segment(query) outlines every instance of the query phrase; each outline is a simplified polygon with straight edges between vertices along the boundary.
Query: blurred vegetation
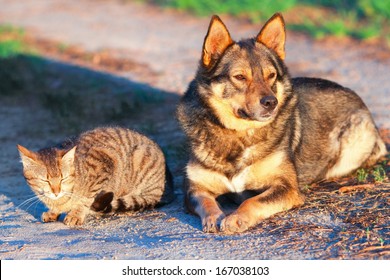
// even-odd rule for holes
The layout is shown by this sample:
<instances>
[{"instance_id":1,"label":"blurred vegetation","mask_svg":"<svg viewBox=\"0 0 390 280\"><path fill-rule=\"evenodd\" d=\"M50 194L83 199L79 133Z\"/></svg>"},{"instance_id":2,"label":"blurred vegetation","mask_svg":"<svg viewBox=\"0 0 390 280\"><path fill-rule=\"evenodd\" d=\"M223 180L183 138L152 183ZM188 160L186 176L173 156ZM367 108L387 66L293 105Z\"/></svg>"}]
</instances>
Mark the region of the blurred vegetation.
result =
<instances>
[{"instance_id":1,"label":"blurred vegetation","mask_svg":"<svg viewBox=\"0 0 390 280\"><path fill-rule=\"evenodd\" d=\"M238 16L244 15L250 18L250 21L257 22L270 16L276 11L284 11L290 9L296 4L297 0L210 0L151 0L150 2L165 6L173 7L178 9L192 12L200 16L207 16L213 14L228 14Z\"/></svg>"},{"instance_id":2,"label":"blurred vegetation","mask_svg":"<svg viewBox=\"0 0 390 280\"><path fill-rule=\"evenodd\" d=\"M246 18L255 23L266 20L276 12L283 12L287 19L291 18L293 20L287 22L287 27L293 30L307 33L316 38L322 38L329 35L339 37L343 37L347 36L364 40L370 40L374 39L381 40L390 45L390 0L343 0L339 1L327 0L320 0L316 1L310 0L145 0L147 2L190 12L200 16L209 16L212 14L227 14L242 18Z\"/></svg>"},{"instance_id":3,"label":"blurred vegetation","mask_svg":"<svg viewBox=\"0 0 390 280\"><path fill-rule=\"evenodd\" d=\"M21 29L10 26L12 25L2 24L4 25L0 25L0 58L8 57L17 54L26 52L28 48L22 41L22 38L25 32Z\"/></svg>"},{"instance_id":4,"label":"blurred vegetation","mask_svg":"<svg viewBox=\"0 0 390 280\"><path fill-rule=\"evenodd\" d=\"M349 36L359 39L367 40L368 39L384 39L389 45L390 41L390 31L389 27L390 19L390 0L344 0L340 1L324 0L313 1L307 0L297 0L297 4L306 5L312 7L322 8L324 12L316 19L306 19L303 23L290 25L292 30L304 31L317 38L321 38L328 35L332 35L340 37Z\"/></svg>"}]
</instances>

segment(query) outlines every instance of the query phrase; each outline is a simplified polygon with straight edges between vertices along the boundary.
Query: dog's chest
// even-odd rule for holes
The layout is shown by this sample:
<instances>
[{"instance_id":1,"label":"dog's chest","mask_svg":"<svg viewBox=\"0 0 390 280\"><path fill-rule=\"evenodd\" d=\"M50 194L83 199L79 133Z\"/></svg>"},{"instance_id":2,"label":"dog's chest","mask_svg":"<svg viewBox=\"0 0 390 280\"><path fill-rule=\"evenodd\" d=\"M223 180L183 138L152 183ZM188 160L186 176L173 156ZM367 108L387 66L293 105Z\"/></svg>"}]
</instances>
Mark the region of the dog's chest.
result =
<instances>
[{"instance_id":1,"label":"dog's chest","mask_svg":"<svg viewBox=\"0 0 390 280\"><path fill-rule=\"evenodd\" d=\"M259 160L257 151L256 146L246 148L240 152L240 156L236 158L233 171L234 170L232 174L226 174L226 185L228 189L232 192L238 193L246 190L248 183L251 171L252 164L253 164Z\"/></svg>"},{"instance_id":2,"label":"dog's chest","mask_svg":"<svg viewBox=\"0 0 390 280\"><path fill-rule=\"evenodd\" d=\"M259 154L255 147L246 149L243 153L242 160L242 167L234 175L230 177L226 176L224 180L226 188L231 192L239 193L248 190L258 189L263 187L265 185L270 183L269 179L273 177L275 173L278 173L283 163L286 158L286 153L282 150L273 152L265 156L261 154Z\"/></svg>"},{"instance_id":3,"label":"dog's chest","mask_svg":"<svg viewBox=\"0 0 390 280\"><path fill-rule=\"evenodd\" d=\"M208 167L195 161L189 164L186 169L189 180L194 184L201 188L206 188L217 194L230 193L241 193L247 190L252 190L256 191L265 188L263 187L273 183L275 176L283 172L283 164L286 158L286 152L283 150L276 150L269 154L258 157L258 154L253 157L253 161L251 160L251 164L248 164L239 168L231 168L235 173L227 173L222 165L218 166L218 168L212 167ZM252 157L252 151L250 150L245 152L246 155Z\"/></svg>"},{"instance_id":4,"label":"dog's chest","mask_svg":"<svg viewBox=\"0 0 390 280\"><path fill-rule=\"evenodd\" d=\"M226 177L225 178L225 184L227 188L230 192L237 193L243 192L246 188L248 180L248 175L250 172L250 166L244 169L230 179Z\"/></svg>"}]
</instances>

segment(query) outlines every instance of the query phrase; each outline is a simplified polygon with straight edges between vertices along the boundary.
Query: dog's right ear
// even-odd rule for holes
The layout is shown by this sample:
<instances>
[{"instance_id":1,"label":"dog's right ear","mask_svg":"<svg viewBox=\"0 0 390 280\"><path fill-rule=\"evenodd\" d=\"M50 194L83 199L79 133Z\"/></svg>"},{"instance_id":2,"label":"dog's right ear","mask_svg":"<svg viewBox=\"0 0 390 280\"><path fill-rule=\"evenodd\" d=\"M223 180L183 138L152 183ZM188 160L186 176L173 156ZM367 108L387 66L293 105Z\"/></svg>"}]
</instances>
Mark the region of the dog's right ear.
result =
<instances>
[{"instance_id":1,"label":"dog's right ear","mask_svg":"<svg viewBox=\"0 0 390 280\"><path fill-rule=\"evenodd\" d=\"M222 21L218 16L214 15L211 19L207 34L204 41L203 50L202 61L204 66L208 67L221 56L228 46L234 43L230 36L229 32L226 27Z\"/></svg>"},{"instance_id":2,"label":"dog's right ear","mask_svg":"<svg viewBox=\"0 0 390 280\"><path fill-rule=\"evenodd\" d=\"M278 56L283 60L285 59L285 44L286 36L285 23L283 17L280 13L276 13L269 19L261 30L257 37L257 41L263 44L273 51L275 51Z\"/></svg>"}]
</instances>

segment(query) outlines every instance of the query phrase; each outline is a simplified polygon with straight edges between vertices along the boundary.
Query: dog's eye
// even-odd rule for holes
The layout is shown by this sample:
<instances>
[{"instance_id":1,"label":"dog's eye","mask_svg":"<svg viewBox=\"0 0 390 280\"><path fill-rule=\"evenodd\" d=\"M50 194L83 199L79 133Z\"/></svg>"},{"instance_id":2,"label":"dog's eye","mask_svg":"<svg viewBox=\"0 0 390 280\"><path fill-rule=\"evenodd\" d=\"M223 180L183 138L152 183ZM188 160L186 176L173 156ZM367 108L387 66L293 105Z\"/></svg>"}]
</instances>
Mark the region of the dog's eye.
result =
<instances>
[{"instance_id":1,"label":"dog's eye","mask_svg":"<svg viewBox=\"0 0 390 280\"><path fill-rule=\"evenodd\" d=\"M246 79L246 77L244 75L240 74L236 75L233 77L237 80L241 81L245 81Z\"/></svg>"},{"instance_id":2,"label":"dog's eye","mask_svg":"<svg viewBox=\"0 0 390 280\"><path fill-rule=\"evenodd\" d=\"M267 79L270 80L274 79L276 77L276 73L275 72L271 72L268 76Z\"/></svg>"}]
</instances>

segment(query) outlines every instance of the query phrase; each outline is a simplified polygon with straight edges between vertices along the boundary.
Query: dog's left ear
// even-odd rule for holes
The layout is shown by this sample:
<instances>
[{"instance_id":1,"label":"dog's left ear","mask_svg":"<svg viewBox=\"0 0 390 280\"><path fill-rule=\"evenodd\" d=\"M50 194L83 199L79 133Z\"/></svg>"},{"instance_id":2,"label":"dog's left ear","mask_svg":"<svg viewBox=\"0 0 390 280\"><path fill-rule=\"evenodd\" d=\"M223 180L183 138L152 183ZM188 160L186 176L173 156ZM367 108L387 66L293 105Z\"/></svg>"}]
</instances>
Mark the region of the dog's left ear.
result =
<instances>
[{"instance_id":1,"label":"dog's left ear","mask_svg":"<svg viewBox=\"0 0 390 280\"><path fill-rule=\"evenodd\" d=\"M285 55L285 47L286 33L284 19L280 13L276 13L269 19L261 30L256 39L259 42L263 44L273 51L275 51L278 56L284 61Z\"/></svg>"},{"instance_id":2,"label":"dog's left ear","mask_svg":"<svg viewBox=\"0 0 390 280\"><path fill-rule=\"evenodd\" d=\"M203 50L202 61L205 66L208 67L215 61L223 54L227 47L233 43L233 41L230 36L229 32L226 27L222 21L218 16L214 15L211 20L207 34L204 41Z\"/></svg>"}]
</instances>

